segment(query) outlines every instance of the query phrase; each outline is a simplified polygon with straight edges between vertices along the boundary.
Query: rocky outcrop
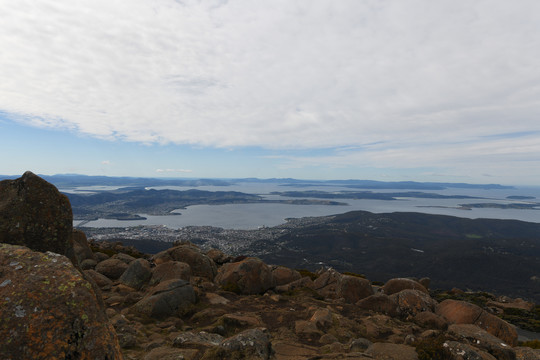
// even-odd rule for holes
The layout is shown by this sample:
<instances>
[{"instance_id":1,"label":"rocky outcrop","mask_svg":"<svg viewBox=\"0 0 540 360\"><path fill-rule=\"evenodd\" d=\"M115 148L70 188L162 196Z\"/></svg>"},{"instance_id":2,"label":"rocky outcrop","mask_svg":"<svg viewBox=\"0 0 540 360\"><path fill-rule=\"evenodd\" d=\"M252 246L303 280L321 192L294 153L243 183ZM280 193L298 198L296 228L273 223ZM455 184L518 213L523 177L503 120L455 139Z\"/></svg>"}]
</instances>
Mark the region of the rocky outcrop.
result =
<instances>
[{"instance_id":1,"label":"rocky outcrop","mask_svg":"<svg viewBox=\"0 0 540 360\"><path fill-rule=\"evenodd\" d=\"M122 359L120 348L114 329L109 324L103 309L99 305L97 297L91 286L81 275L67 257L50 252L43 253L33 251L25 247L5 244L0 244L0 338L0 352L5 359L38 359L42 358L75 359L99 359L103 360Z\"/></svg>"},{"instance_id":2,"label":"rocky outcrop","mask_svg":"<svg viewBox=\"0 0 540 360\"><path fill-rule=\"evenodd\" d=\"M223 287L232 291L244 294L259 294L264 292L273 287L273 282L272 273L269 267L259 259L255 258L247 258L239 262L231 263L227 263L220 267L218 274L216 277L215 282Z\"/></svg>"},{"instance_id":3,"label":"rocky outcrop","mask_svg":"<svg viewBox=\"0 0 540 360\"><path fill-rule=\"evenodd\" d=\"M25 246L33 250L45 252L50 251L67 256L74 260L72 237L72 225L73 219L71 207L68 198L62 194L51 184L31 172L25 172L23 176L15 180L8 180L0 181L0 242L5 243Z\"/></svg>"},{"instance_id":4,"label":"rocky outcrop","mask_svg":"<svg viewBox=\"0 0 540 360\"><path fill-rule=\"evenodd\" d=\"M502 340L511 346L517 345L517 332L514 326L510 325L505 321L493 315L488 313L478 306L467 302L454 300L446 300L437 305L436 313L452 323L459 324L472 324L476 325Z\"/></svg>"}]
</instances>

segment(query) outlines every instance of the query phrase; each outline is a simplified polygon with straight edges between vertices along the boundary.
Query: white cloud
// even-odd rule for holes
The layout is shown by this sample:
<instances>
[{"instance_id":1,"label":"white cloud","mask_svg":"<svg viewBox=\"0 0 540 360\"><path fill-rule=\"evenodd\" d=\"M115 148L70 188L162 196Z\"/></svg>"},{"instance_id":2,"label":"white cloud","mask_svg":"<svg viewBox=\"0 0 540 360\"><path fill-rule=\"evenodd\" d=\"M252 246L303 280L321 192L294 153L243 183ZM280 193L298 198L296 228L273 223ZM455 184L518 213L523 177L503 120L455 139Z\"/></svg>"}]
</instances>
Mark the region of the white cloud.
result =
<instances>
[{"instance_id":1,"label":"white cloud","mask_svg":"<svg viewBox=\"0 0 540 360\"><path fill-rule=\"evenodd\" d=\"M475 158L533 159L538 152L538 134L527 145L515 137L497 143L481 136L540 130L540 18L540 2L534 0L506 1L500 0L467 2L416 0L384 1L277 0L272 2L237 0L224 1L120 0L110 1L20 0L0 2L0 47L0 111L20 115L24 121L37 126L65 128L98 137L148 143L172 143L222 147L255 146L278 149L353 146L381 142L365 151L315 160L320 163L333 162L336 166L353 161L411 167L446 160L466 163Z\"/></svg>"},{"instance_id":2,"label":"white cloud","mask_svg":"<svg viewBox=\"0 0 540 360\"><path fill-rule=\"evenodd\" d=\"M103 165L111 165L111 162L109 160L105 160L100 163Z\"/></svg>"}]
</instances>

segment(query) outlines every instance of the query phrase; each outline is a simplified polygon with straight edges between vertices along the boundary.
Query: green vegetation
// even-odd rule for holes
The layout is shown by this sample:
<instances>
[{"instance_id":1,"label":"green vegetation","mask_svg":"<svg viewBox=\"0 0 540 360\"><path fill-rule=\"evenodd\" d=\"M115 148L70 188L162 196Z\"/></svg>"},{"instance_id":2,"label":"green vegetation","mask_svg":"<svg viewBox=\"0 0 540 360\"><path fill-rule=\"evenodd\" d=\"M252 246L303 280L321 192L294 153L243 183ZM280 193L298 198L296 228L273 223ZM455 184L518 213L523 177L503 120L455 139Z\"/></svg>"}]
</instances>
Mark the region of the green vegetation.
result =
<instances>
[{"instance_id":1,"label":"green vegetation","mask_svg":"<svg viewBox=\"0 0 540 360\"><path fill-rule=\"evenodd\" d=\"M315 290L308 287L300 287L302 288L297 288L283 293L283 295L291 297L307 296L317 300L324 300L324 297L321 295Z\"/></svg>"},{"instance_id":2,"label":"green vegetation","mask_svg":"<svg viewBox=\"0 0 540 360\"><path fill-rule=\"evenodd\" d=\"M523 309L513 308L506 308L503 313L498 315L499 317L512 324L522 329L534 332L540 332L540 305L536 305L532 311L528 311ZM453 294L441 291L432 292L432 297L440 302L449 299L465 301L479 306L485 308L488 301L495 301L496 299L495 295L485 292L468 292Z\"/></svg>"},{"instance_id":3,"label":"green vegetation","mask_svg":"<svg viewBox=\"0 0 540 360\"><path fill-rule=\"evenodd\" d=\"M236 294L241 294L241 289L237 283L234 283L230 282L225 284L222 286L222 290L232 292Z\"/></svg>"},{"instance_id":4,"label":"green vegetation","mask_svg":"<svg viewBox=\"0 0 540 360\"><path fill-rule=\"evenodd\" d=\"M357 277L366 279L366 276L362 274L353 273L353 272L346 271L341 274L346 275Z\"/></svg>"},{"instance_id":5,"label":"green vegetation","mask_svg":"<svg viewBox=\"0 0 540 360\"><path fill-rule=\"evenodd\" d=\"M297 269L297 270L303 278L304 277L308 277L312 279L310 280L314 280L318 278L318 275L306 269Z\"/></svg>"},{"instance_id":6,"label":"green vegetation","mask_svg":"<svg viewBox=\"0 0 540 360\"><path fill-rule=\"evenodd\" d=\"M519 342L519 346L529 347L535 349L540 349L540 340L530 340L532 341Z\"/></svg>"},{"instance_id":7,"label":"green vegetation","mask_svg":"<svg viewBox=\"0 0 540 360\"><path fill-rule=\"evenodd\" d=\"M440 336L420 340L414 343L419 360L449 360L454 358L448 349L443 346L446 340L443 335L438 335Z\"/></svg>"},{"instance_id":8,"label":"green vegetation","mask_svg":"<svg viewBox=\"0 0 540 360\"><path fill-rule=\"evenodd\" d=\"M501 318L523 329L528 330L534 332L540 332L540 305L536 305L532 311L528 311L521 309L509 308L504 310L504 313L500 315Z\"/></svg>"},{"instance_id":9,"label":"green vegetation","mask_svg":"<svg viewBox=\"0 0 540 360\"><path fill-rule=\"evenodd\" d=\"M455 293L451 293L444 291L435 291L432 295L433 298L439 302L441 302L448 299L465 301L476 305L481 307L485 307L487 302L495 300L495 295L485 292L471 292Z\"/></svg>"}]
</instances>

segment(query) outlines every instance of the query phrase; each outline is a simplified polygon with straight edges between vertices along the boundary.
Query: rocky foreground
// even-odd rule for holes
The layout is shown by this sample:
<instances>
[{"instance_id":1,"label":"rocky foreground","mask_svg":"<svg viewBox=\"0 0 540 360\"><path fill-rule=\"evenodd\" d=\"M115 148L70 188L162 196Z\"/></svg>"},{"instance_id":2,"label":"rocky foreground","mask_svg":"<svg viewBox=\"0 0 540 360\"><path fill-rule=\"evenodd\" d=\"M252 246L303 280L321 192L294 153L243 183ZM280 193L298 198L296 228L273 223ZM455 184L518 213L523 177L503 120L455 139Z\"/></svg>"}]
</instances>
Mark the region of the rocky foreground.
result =
<instances>
[{"instance_id":1,"label":"rocky foreground","mask_svg":"<svg viewBox=\"0 0 540 360\"><path fill-rule=\"evenodd\" d=\"M267 264L257 258L228 256L219 250L204 251L189 243L178 242L170 249L150 256L118 243L88 241L82 232L66 228L70 214L60 193L33 173L25 173L21 179L0 182L0 351L1 359L195 359L514 359L540 359L540 350L519 346L516 328L496 315L508 309L531 311L536 305L519 299L494 298L484 307L460 300L444 299L429 292L429 279L396 278L378 286L357 274L342 274L328 268L313 273ZM460 294L455 290L445 295Z\"/></svg>"}]
</instances>

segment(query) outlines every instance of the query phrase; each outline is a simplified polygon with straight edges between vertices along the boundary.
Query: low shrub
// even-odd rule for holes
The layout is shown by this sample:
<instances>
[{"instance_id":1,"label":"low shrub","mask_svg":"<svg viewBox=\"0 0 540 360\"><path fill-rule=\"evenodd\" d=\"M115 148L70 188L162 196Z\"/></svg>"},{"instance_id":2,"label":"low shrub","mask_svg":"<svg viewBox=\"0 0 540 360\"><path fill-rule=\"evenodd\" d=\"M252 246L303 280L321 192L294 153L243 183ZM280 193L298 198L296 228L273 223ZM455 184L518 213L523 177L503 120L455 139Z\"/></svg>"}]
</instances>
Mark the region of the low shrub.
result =
<instances>
[{"instance_id":1,"label":"low shrub","mask_svg":"<svg viewBox=\"0 0 540 360\"><path fill-rule=\"evenodd\" d=\"M419 360L449 360L453 359L453 357L449 350L443 346L446 340L443 335L438 335L440 336L427 338L419 340L412 344L416 349L418 356Z\"/></svg>"},{"instance_id":2,"label":"low shrub","mask_svg":"<svg viewBox=\"0 0 540 360\"><path fill-rule=\"evenodd\" d=\"M304 277L308 277L312 279L310 280L314 280L318 278L318 275L306 269L297 269L297 270L303 278Z\"/></svg>"},{"instance_id":3,"label":"low shrub","mask_svg":"<svg viewBox=\"0 0 540 360\"><path fill-rule=\"evenodd\" d=\"M530 340L532 341L519 342L519 346L529 347L535 349L540 349L540 340Z\"/></svg>"}]
</instances>

